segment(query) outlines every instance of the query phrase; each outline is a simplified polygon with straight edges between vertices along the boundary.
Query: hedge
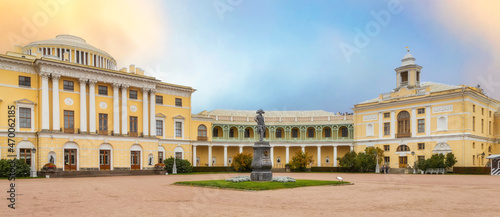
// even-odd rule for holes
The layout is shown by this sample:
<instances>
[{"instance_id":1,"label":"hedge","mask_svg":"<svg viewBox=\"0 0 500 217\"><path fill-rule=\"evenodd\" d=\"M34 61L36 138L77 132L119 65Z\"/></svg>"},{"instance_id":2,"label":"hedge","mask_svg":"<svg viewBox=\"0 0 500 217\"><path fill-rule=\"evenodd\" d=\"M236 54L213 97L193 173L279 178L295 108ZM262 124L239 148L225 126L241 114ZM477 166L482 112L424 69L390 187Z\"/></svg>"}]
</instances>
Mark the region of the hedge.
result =
<instances>
[{"instance_id":1,"label":"hedge","mask_svg":"<svg viewBox=\"0 0 500 217\"><path fill-rule=\"evenodd\" d=\"M193 167L192 172L234 172L234 171L233 167L216 166L214 167Z\"/></svg>"},{"instance_id":2,"label":"hedge","mask_svg":"<svg viewBox=\"0 0 500 217\"><path fill-rule=\"evenodd\" d=\"M489 167L453 167L453 173L458 174L490 174L491 172L491 168Z\"/></svg>"},{"instance_id":3,"label":"hedge","mask_svg":"<svg viewBox=\"0 0 500 217\"><path fill-rule=\"evenodd\" d=\"M347 172L348 170L348 168L342 167L311 167L311 172Z\"/></svg>"}]
</instances>

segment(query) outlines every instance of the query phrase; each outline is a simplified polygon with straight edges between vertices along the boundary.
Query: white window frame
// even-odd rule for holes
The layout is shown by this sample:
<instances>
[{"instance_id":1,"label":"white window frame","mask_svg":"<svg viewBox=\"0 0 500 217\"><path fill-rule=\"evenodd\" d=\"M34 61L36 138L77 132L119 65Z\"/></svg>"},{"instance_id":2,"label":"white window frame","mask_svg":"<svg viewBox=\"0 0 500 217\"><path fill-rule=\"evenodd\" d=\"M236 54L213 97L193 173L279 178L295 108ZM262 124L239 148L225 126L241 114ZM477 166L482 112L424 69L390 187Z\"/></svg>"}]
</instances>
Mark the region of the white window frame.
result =
<instances>
[{"instance_id":1,"label":"white window frame","mask_svg":"<svg viewBox=\"0 0 500 217\"><path fill-rule=\"evenodd\" d=\"M31 127L29 131L27 132L35 132L35 118L34 109L35 103L30 103L20 102L21 100L20 101L16 101L16 131L20 132L20 124L19 119L20 115L19 110L20 107L25 108L29 108L31 111L31 118L30 123L31 121ZM26 128L21 128L24 129L28 129Z\"/></svg>"},{"instance_id":2,"label":"white window frame","mask_svg":"<svg viewBox=\"0 0 500 217\"><path fill-rule=\"evenodd\" d=\"M174 134L173 133L174 139L178 137L176 134L176 123L179 122L181 123L181 138L184 139L184 133L185 135L184 126L184 119L178 118L174 118L173 130Z\"/></svg>"}]
</instances>

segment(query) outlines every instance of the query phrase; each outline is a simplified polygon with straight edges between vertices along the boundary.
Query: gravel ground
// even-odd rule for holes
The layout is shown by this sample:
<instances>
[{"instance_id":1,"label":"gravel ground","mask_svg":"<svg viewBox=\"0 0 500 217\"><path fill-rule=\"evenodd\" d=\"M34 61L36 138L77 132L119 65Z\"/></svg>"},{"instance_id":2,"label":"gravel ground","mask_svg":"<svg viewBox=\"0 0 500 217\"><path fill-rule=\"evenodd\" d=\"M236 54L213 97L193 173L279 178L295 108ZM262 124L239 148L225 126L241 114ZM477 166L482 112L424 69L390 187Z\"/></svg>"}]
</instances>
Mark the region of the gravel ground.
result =
<instances>
[{"instance_id":1,"label":"gravel ground","mask_svg":"<svg viewBox=\"0 0 500 217\"><path fill-rule=\"evenodd\" d=\"M0 209L0 216L204 216L377 216L500 216L500 177L485 175L434 175L362 174L322 173L284 173L273 176L288 176L298 179L335 180L339 176L356 185L340 186L324 186L255 192L249 191L224 190L207 188L171 185L177 181L225 179L242 174L169 175L165 176L136 176L38 179L17 180L16 210L12 210L7 207L8 201L2 198L4 206ZM9 181L0 179L4 198L8 197Z\"/></svg>"}]
</instances>

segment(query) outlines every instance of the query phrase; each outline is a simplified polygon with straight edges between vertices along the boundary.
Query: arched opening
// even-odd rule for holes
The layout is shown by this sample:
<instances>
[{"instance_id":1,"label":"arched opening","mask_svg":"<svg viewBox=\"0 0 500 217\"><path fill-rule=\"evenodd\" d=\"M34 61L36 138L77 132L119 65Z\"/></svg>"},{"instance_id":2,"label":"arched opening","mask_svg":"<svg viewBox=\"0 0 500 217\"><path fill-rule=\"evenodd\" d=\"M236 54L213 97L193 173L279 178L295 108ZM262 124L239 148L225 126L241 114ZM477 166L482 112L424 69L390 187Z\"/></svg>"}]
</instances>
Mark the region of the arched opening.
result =
<instances>
[{"instance_id":1,"label":"arched opening","mask_svg":"<svg viewBox=\"0 0 500 217\"><path fill-rule=\"evenodd\" d=\"M284 138L284 132L283 128L277 128L275 134L275 138Z\"/></svg>"},{"instance_id":2,"label":"arched opening","mask_svg":"<svg viewBox=\"0 0 500 217\"><path fill-rule=\"evenodd\" d=\"M142 158L141 160L142 152L142 147L138 144L134 144L133 146L132 144L130 151L131 155L131 170L138 170L142 169Z\"/></svg>"},{"instance_id":3,"label":"arched opening","mask_svg":"<svg viewBox=\"0 0 500 217\"><path fill-rule=\"evenodd\" d=\"M244 138L253 138L254 136L254 132L252 128L251 127L247 127L244 131Z\"/></svg>"},{"instance_id":4,"label":"arched opening","mask_svg":"<svg viewBox=\"0 0 500 217\"><path fill-rule=\"evenodd\" d=\"M32 167L32 163L34 165L36 161L35 161L34 157L36 156L32 153L32 151L35 147L34 144L29 141L22 141L17 144L17 158L24 161L27 164L31 167Z\"/></svg>"},{"instance_id":5,"label":"arched opening","mask_svg":"<svg viewBox=\"0 0 500 217\"><path fill-rule=\"evenodd\" d=\"M164 156L165 158L165 152L166 152L164 147L160 145L159 147L158 145L158 163L163 163L165 159Z\"/></svg>"},{"instance_id":6,"label":"arched opening","mask_svg":"<svg viewBox=\"0 0 500 217\"><path fill-rule=\"evenodd\" d=\"M313 127L309 127L307 130L307 138L311 139L315 138L315 129Z\"/></svg>"},{"instance_id":7,"label":"arched opening","mask_svg":"<svg viewBox=\"0 0 500 217\"><path fill-rule=\"evenodd\" d=\"M207 141L207 128L206 126L202 124L203 125L199 125L198 130L198 141Z\"/></svg>"},{"instance_id":8,"label":"arched opening","mask_svg":"<svg viewBox=\"0 0 500 217\"><path fill-rule=\"evenodd\" d=\"M212 136L215 138L222 138L223 136L223 131L221 127L219 126L217 126L213 128L213 132Z\"/></svg>"},{"instance_id":9,"label":"arched opening","mask_svg":"<svg viewBox=\"0 0 500 217\"><path fill-rule=\"evenodd\" d=\"M374 128L373 123L372 125L371 123L367 125L366 130L366 136L373 136L374 134Z\"/></svg>"},{"instance_id":10,"label":"arched opening","mask_svg":"<svg viewBox=\"0 0 500 217\"><path fill-rule=\"evenodd\" d=\"M338 137L341 138L346 138L350 135L348 135L348 130L346 126L341 126L339 129L338 133Z\"/></svg>"},{"instance_id":11,"label":"arched opening","mask_svg":"<svg viewBox=\"0 0 500 217\"><path fill-rule=\"evenodd\" d=\"M439 131L446 130L447 130L447 122L446 117L442 116L438 118L438 124L437 124L438 126L437 127Z\"/></svg>"},{"instance_id":12,"label":"arched opening","mask_svg":"<svg viewBox=\"0 0 500 217\"><path fill-rule=\"evenodd\" d=\"M331 128L329 127L325 127L323 128L322 137L325 138L331 138L332 136L331 132Z\"/></svg>"},{"instance_id":13,"label":"arched opening","mask_svg":"<svg viewBox=\"0 0 500 217\"><path fill-rule=\"evenodd\" d=\"M56 153L54 151L50 151L48 154L48 162L46 163L51 163L56 165L57 161L56 157Z\"/></svg>"},{"instance_id":14,"label":"arched opening","mask_svg":"<svg viewBox=\"0 0 500 217\"><path fill-rule=\"evenodd\" d=\"M113 149L111 145L109 144L101 144L99 148L99 169L102 170L111 170L113 169L112 162L112 156L113 152L112 151Z\"/></svg>"},{"instance_id":15,"label":"arched opening","mask_svg":"<svg viewBox=\"0 0 500 217\"><path fill-rule=\"evenodd\" d=\"M148 156L148 166L153 166L154 162L154 158L153 154L150 153Z\"/></svg>"},{"instance_id":16,"label":"arched opening","mask_svg":"<svg viewBox=\"0 0 500 217\"><path fill-rule=\"evenodd\" d=\"M63 146L64 152L64 171L68 171L79 170L79 147L76 143L72 142L68 142Z\"/></svg>"},{"instance_id":17,"label":"arched opening","mask_svg":"<svg viewBox=\"0 0 500 217\"><path fill-rule=\"evenodd\" d=\"M229 131L229 138L238 138L238 131L236 127L231 127Z\"/></svg>"},{"instance_id":18,"label":"arched opening","mask_svg":"<svg viewBox=\"0 0 500 217\"><path fill-rule=\"evenodd\" d=\"M174 150L175 156L175 158L180 159L184 159L184 151L182 147L181 146L177 146L177 148L176 146Z\"/></svg>"},{"instance_id":19,"label":"arched opening","mask_svg":"<svg viewBox=\"0 0 500 217\"><path fill-rule=\"evenodd\" d=\"M291 133L291 137L294 138L298 138L300 137L300 133L299 128L295 127L293 129L292 127Z\"/></svg>"},{"instance_id":20,"label":"arched opening","mask_svg":"<svg viewBox=\"0 0 500 217\"><path fill-rule=\"evenodd\" d=\"M406 145L400 145L399 147L398 145L396 152L409 152L410 150L410 148Z\"/></svg>"},{"instance_id":21,"label":"arched opening","mask_svg":"<svg viewBox=\"0 0 500 217\"><path fill-rule=\"evenodd\" d=\"M398 114L397 119L398 117L398 131L397 138L402 138L411 137L410 124L410 114L406 111L402 111Z\"/></svg>"}]
</instances>

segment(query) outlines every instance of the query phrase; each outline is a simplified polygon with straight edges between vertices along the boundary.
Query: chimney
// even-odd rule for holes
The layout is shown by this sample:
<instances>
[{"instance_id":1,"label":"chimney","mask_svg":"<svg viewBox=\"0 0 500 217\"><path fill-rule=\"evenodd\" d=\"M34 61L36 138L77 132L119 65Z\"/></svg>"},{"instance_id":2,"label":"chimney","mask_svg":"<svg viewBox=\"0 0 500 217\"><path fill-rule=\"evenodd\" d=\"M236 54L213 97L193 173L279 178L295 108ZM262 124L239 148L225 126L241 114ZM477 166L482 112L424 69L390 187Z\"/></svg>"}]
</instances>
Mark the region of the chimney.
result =
<instances>
[{"instance_id":1,"label":"chimney","mask_svg":"<svg viewBox=\"0 0 500 217\"><path fill-rule=\"evenodd\" d=\"M129 67L129 71L130 73L134 73L135 74L136 73L136 69L134 64L131 64Z\"/></svg>"},{"instance_id":2,"label":"chimney","mask_svg":"<svg viewBox=\"0 0 500 217\"><path fill-rule=\"evenodd\" d=\"M119 70L122 72L127 72L127 68L125 67L124 67Z\"/></svg>"},{"instance_id":3,"label":"chimney","mask_svg":"<svg viewBox=\"0 0 500 217\"><path fill-rule=\"evenodd\" d=\"M144 75L144 70L143 70L140 68L136 68L136 74L140 75Z\"/></svg>"}]
</instances>

